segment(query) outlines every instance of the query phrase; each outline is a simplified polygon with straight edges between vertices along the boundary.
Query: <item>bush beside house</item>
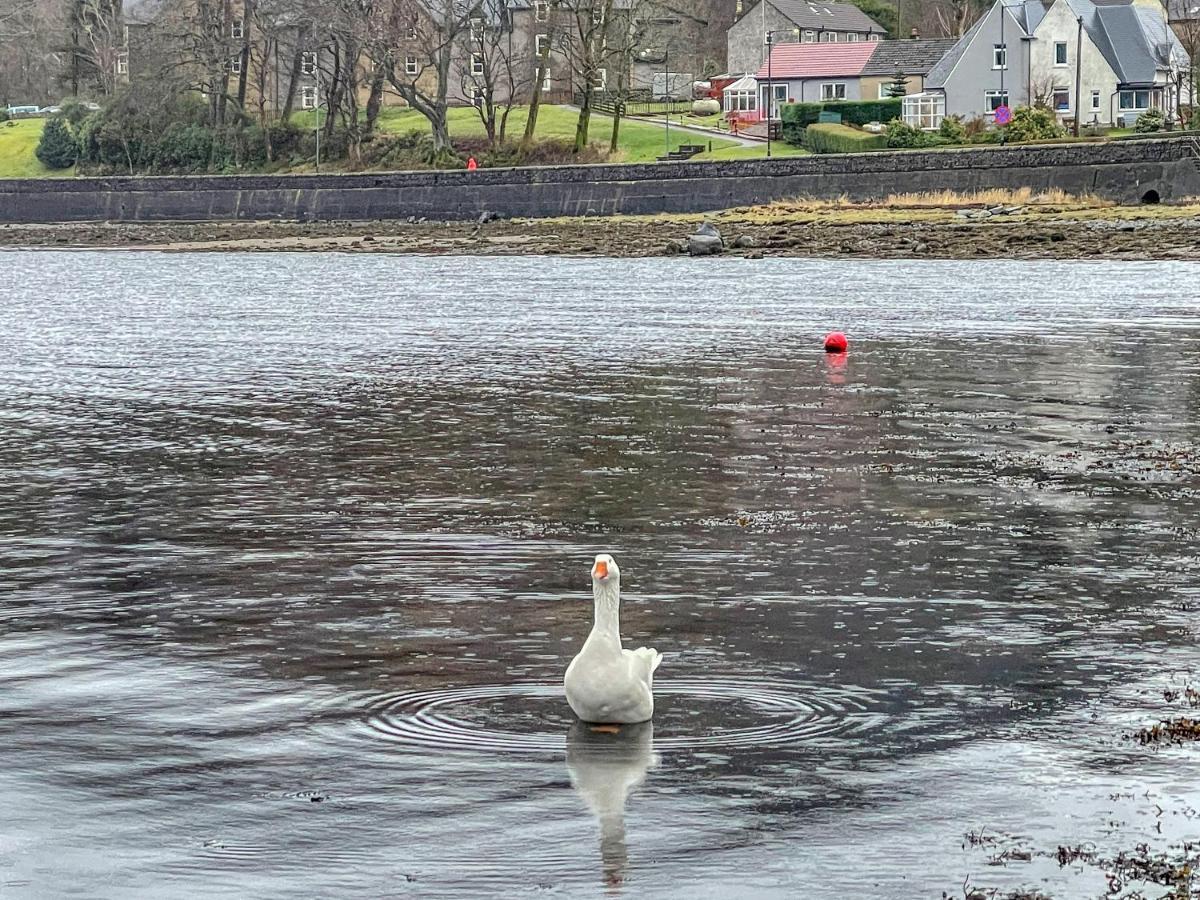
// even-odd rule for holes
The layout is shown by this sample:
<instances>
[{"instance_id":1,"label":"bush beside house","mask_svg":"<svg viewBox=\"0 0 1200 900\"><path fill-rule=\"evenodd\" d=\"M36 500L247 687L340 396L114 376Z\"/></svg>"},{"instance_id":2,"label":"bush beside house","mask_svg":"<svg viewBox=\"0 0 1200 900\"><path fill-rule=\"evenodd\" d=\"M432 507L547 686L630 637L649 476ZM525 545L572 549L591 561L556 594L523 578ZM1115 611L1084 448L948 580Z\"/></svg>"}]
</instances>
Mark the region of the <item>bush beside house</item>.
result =
<instances>
[{"instance_id":1,"label":"bush beside house","mask_svg":"<svg viewBox=\"0 0 1200 900\"><path fill-rule=\"evenodd\" d=\"M902 112L902 98L891 98L883 100L857 101L809 102L783 105L780 109L783 139L800 147L804 145L804 129L819 122L821 113L835 113L841 116L843 124L862 125L872 122L887 122L900 116Z\"/></svg>"},{"instance_id":2,"label":"bush beside house","mask_svg":"<svg viewBox=\"0 0 1200 900\"><path fill-rule=\"evenodd\" d=\"M804 146L814 153L836 153L859 152L870 150L883 149L887 147L887 136L883 134L875 134L843 125L830 123L820 123L807 126L804 135Z\"/></svg>"},{"instance_id":3,"label":"bush beside house","mask_svg":"<svg viewBox=\"0 0 1200 900\"><path fill-rule=\"evenodd\" d=\"M1165 117L1163 111L1159 109L1150 109L1140 115L1136 120L1133 131L1137 133L1151 133L1160 131L1164 128L1165 122Z\"/></svg>"}]
</instances>

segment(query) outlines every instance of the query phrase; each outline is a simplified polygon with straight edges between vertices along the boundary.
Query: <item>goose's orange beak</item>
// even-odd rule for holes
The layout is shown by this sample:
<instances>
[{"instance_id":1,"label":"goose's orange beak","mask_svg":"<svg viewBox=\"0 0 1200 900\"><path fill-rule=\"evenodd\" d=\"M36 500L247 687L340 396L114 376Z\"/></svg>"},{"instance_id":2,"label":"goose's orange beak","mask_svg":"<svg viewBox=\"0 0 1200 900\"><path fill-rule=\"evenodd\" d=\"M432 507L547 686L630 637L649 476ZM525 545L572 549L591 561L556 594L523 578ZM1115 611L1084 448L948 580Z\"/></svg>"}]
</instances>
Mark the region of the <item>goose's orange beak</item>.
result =
<instances>
[{"instance_id":1,"label":"goose's orange beak","mask_svg":"<svg viewBox=\"0 0 1200 900\"><path fill-rule=\"evenodd\" d=\"M606 561L596 561L593 572L595 578L603 579L608 577L608 567Z\"/></svg>"}]
</instances>

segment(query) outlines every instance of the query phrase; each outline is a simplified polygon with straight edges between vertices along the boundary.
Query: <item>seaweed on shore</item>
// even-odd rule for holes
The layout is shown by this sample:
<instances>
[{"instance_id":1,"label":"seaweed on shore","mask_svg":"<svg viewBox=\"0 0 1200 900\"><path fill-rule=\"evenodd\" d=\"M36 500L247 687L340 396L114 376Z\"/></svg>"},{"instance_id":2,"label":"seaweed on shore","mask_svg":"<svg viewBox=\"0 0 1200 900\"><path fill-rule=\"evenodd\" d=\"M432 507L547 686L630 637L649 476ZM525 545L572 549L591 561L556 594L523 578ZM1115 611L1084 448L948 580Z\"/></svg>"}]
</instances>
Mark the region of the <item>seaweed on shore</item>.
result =
<instances>
[{"instance_id":1,"label":"seaweed on shore","mask_svg":"<svg viewBox=\"0 0 1200 900\"><path fill-rule=\"evenodd\" d=\"M1138 740L1142 745L1158 745L1170 743L1181 744L1187 741L1195 741L1200 740L1200 720L1184 717L1180 717L1173 719L1165 720L1150 727L1141 729L1134 734L1134 738Z\"/></svg>"}]
</instances>

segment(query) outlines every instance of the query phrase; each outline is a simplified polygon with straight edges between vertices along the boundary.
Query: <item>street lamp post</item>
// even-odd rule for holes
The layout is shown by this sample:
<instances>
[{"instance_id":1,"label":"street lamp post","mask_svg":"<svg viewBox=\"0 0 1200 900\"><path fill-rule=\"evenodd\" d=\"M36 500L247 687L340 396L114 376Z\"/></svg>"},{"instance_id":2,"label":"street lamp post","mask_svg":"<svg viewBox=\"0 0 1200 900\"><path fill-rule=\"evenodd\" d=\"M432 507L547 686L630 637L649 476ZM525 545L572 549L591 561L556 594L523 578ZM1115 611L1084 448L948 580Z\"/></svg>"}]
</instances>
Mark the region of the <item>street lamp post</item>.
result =
<instances>
[{"instance_id":1,"label":"street lamp post","mask_svg":"<svg viewBox=\"0 0 1200 900\"><path fill-rule=\"evenodd\" d=\"M664 50L664 90L666 97L666 107L664 116L665 130L665 153L669 155L671 151L670 146L669 121L671 109L670 69L669 62L669 43Z\"/></svg>"},{"instance_id":2,"label":"street lamp post","mask_svg":"<svg viewBox=\"0 0 1200 900\"><path fill-rule=\"evenodd\" d=\"M766 115L767 119L766 126L766 156L769 160L772 156L771 149L771 141L773 94L772 65L772 42L773 32L768 30L766 34L766 42L768 77L766 104Z\"/></svg>"},{"instance_id":3,"label":"street lamp post","mask_svg":"<svg viewBox=\"0 0 1200 900\"><path fill-rule=\"evenodd\" d=\"M766 120L767 142L766 155L768 159L772 157L771 148L771 138L772 114L774 105L774 92L772 68L773 35L778 34L794 34L798 36L799 29L778 29L766 31L765 42L767 58L767 75L768 79L766 101Z\"/></svg>"},{"instance_id":4,"label":"street lamp post","mask_svg":"<svg viewBox=\"0 0 1200 900\"><path fill-rule=\"evenodd\" d=\"M320 80L319 59L314 51L315 98L314 116L315 126L316 156L315 163L315 171L319 174L321 148L320 144L321 132L321 120L320 113L321 101Z\"/></svg>"}]
</instances>

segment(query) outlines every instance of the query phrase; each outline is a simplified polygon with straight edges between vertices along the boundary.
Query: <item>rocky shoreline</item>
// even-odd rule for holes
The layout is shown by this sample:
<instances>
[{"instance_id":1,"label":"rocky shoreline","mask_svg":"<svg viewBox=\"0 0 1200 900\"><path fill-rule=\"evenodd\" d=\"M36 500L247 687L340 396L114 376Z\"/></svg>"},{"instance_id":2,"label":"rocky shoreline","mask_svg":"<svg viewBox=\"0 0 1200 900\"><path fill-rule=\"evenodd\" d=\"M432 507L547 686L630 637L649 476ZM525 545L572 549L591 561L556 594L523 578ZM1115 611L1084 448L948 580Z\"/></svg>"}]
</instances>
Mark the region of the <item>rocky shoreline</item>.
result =
<instances>
[{"instance_id":1,"label":"rocky shoreline","mask_svg":"<svg viewBox=\"0 0 1200 900\"><path fill-rule=\"evenodd\" d=\"M765 258L775 257L1092 259L1200 259L1200 207L1109 207L1060 205L1040 207L885 206L779 204L768 207L735 210L704 216L596 217L566 219L500 220L483 217L477 222L390 221L301 223L291 222L17 225L0 227L0 248L111 248L183 251L318 251L469 255L550 255L612 257L651 257L688 253L689 239L703 222L711 222L722 238L713 255Z\"/></svg>"}]
</instances>

